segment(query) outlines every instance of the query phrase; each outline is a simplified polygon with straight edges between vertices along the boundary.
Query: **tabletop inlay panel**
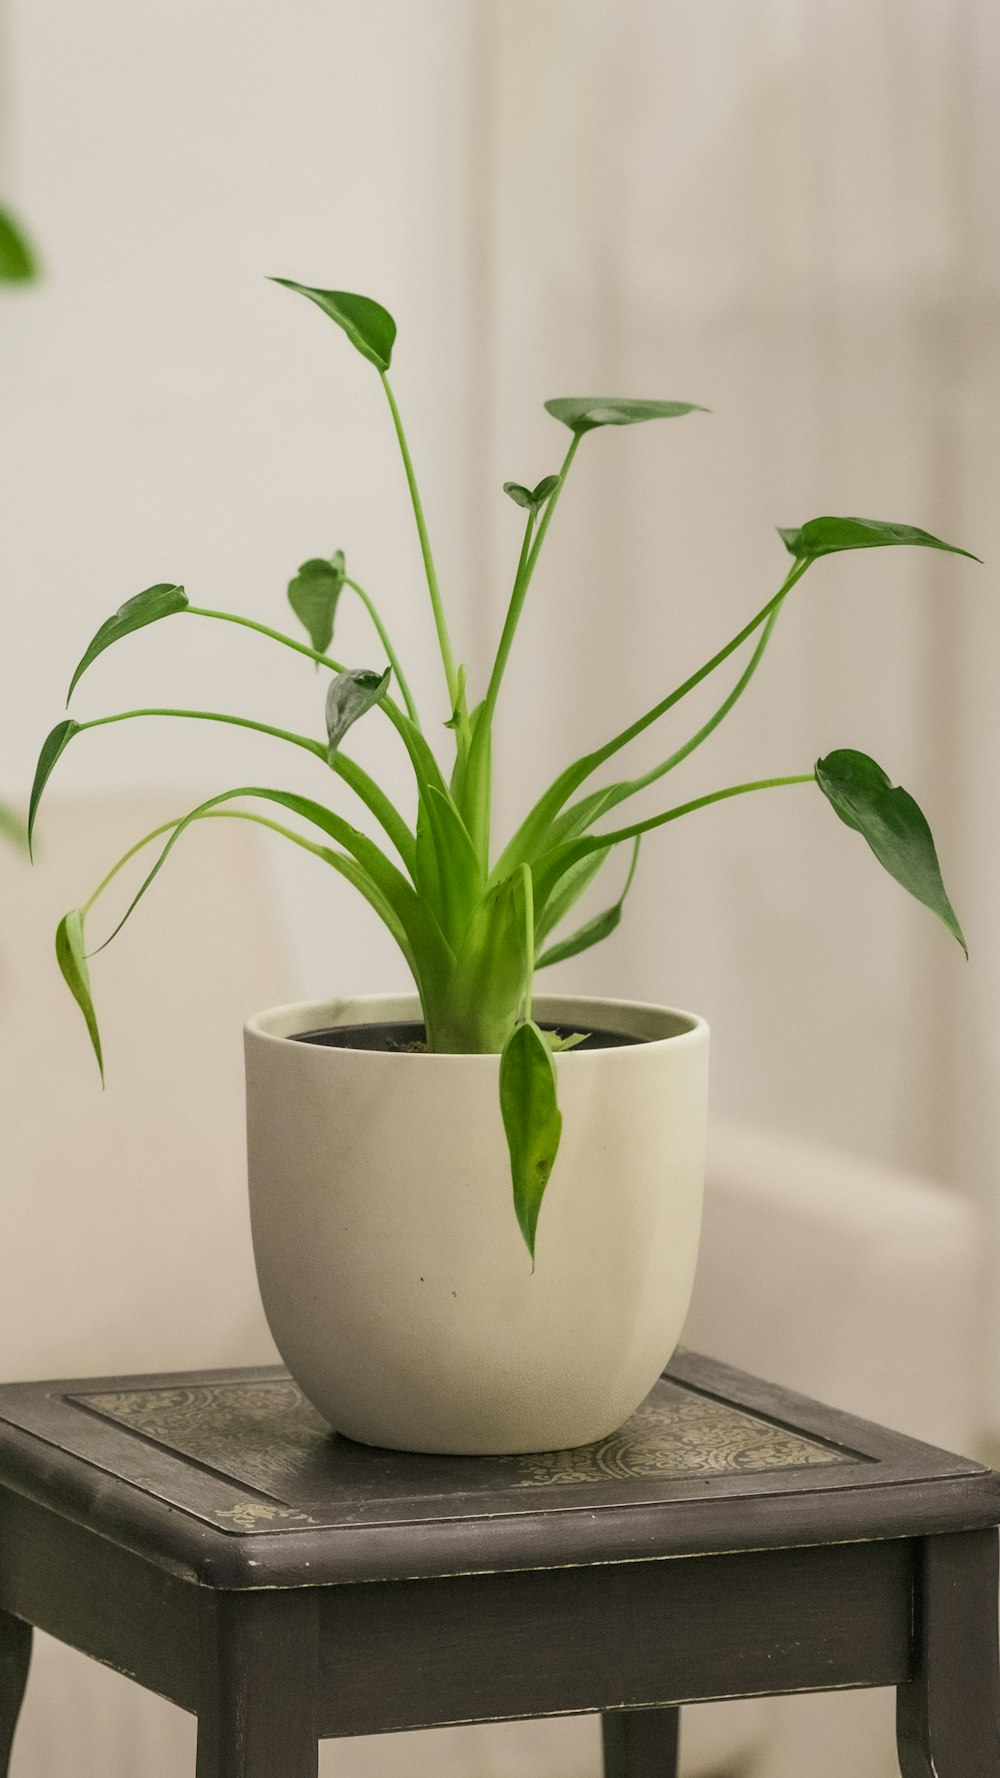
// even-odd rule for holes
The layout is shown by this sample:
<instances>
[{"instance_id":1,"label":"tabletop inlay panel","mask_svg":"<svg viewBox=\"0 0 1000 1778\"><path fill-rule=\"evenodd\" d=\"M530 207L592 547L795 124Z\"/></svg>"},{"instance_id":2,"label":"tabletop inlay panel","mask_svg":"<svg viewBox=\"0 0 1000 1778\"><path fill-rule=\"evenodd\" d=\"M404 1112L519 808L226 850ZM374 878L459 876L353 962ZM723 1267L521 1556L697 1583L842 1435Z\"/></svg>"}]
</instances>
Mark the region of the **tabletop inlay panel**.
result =
<instances>
[{"instance_id":1,"label":"tabletop inlay panel","mask_svg":"<svg viewBox=\"0 0 1000 1778\"><path fill-rule=\"evenodd\" d=\"M600 1443L573 1450L497 1458L447 1458L402 1454L362 1446L332 1435L290 1379L275 1379L95 1393L68 1398L85 1409L264 1497L258 1505L241 1504L232 1514L232 1528L243 1531L288 1529L318 1514L368 1518L374 1508L405 1500L410 1511L423 1499L429 1512L475 1510L488 1496L491 1510L525 1511L530 1495L555 1489L569 1505L569 1489L598 1494L598 1485L638 1483L645 1497L650 1483L837 1465L854 1457L797 1431L670 1380L662 1379L635 1415L618 1432Z\"/></svg>"}]
</instances>

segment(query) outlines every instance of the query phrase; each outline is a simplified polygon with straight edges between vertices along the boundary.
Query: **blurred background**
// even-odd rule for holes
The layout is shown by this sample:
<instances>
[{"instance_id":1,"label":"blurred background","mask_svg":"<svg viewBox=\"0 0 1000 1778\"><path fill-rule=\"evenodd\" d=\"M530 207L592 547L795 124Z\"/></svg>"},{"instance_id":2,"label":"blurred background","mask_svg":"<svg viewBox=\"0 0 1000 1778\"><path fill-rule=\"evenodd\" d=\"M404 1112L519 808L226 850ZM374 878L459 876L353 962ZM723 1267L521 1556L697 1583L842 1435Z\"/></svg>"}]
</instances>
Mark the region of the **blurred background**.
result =
<instances>
[{"instance_id":1,"label":"blurred background","mask_svg":"<svg viewBox=\"0 0 1000 1778\"><path fill-rule=\"evenodd\" d=\"M554 522L507 679L498 750L498 834L562 765L646 708L724 642L777 588L788 560L774 529L832 511L916 523L977 553L986 567L928 551L878 551L821 561L787 604L760 674L723 729L683 767L666 802L738 779L800 772L838 745L869 751L925 808L972 958L897 888L808 786L708 810L646 842L624 925L608 944L552 971L551 985L692 1007L713 1026L714 1157L693 1343L930 1439L990 1454L1000 1442L1000 833L996 819L1000 638L1000 14L984 0L132 0L0 0L0 199L28 228L43 271L38 283L0 288L0 586L0 799L23 806L41 739L61 715L69 671L103 618L149 583L182 580L192 601L289 628L284 588L300 561L338 549L380 604L424 706L441 699L418 551L391 428L373 372L317 312L264 280L269 273L375 295L398 319L394 374L454 625L474 686L488 670L520 545L520 517L500 488L557 470L566 434L542 411L545 398L597 391L703 402L712 414L587 438ZM51 956L54 925L140 832L215 791L254 781L323 794L322 768L261 737L153 718L80 737L56 769L33 870L4 848L0 940L0 1376L267 1360L243 1206L240 1018L270 1001L403 987L406 968L360 901L308 860L226 824L190 833L123 938L92 969L109 1069L105 1096ZM318 734L323 689L308 664L228 626L172 621L131 639L97 663L74 701L78 717L150 705L213 707ZM171 1775L192 1768L193 1724L67 1652L42 1649L14 1771ZM691 1710L684 1757L692 1776L893 1771L890 1698ZM475 1730L324 1750L330 1775L588 1778L598 1767L593 1723ZM633 749L637 771L683 740L724 691L721 678ZM358 729L357 755L406 798L406 771L377 723ZM353 664L382 664L363 613L342 599L337 648Z\"/></svg>"}]
</instances>

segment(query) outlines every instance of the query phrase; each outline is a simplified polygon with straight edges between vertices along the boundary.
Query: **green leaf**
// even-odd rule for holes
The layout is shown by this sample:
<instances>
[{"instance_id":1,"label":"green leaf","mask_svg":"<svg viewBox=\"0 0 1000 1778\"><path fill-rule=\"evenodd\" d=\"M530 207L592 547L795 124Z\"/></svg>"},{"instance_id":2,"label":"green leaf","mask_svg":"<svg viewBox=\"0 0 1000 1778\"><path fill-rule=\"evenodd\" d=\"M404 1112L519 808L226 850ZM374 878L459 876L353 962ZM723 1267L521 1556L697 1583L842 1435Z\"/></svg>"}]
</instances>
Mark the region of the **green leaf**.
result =
<instances>
[{"instance_id":1,"label":"green leaf","mask_svg":"<svg viewBox=\"0 0 1000 1778\"><path fill-rule=\"evenodd\" d=\"M109 647L127 635L160 619L187 609L189 602L182 586L171 583L159 583L146 589L124 603L115 614L101 625L81 659L73 675L67 696L68 703L80 678L97 657Z\"/></svg>"},{"instance_id":2,"label":"green leaf","mask_svg":"<svg viewBox=\"0 0 1000 1778\"><path fill-rule=\"evenodd\" d=\"M913 798L902 787L893 787L887 774L866 754L843 748L819 760L815 768L816 781L842 821L862 834L887 872L942 921L968 955L965 939L943 884L934 843L927 821Z\"/></svg>"},{"instance_id":3,"label":"green leaf","mask_svg":"<svg viewBox=\"0 0 1000 1778\"><path fill-rule=\"evenodd\" d=\"M559 475L551 475L542 479L532 491L517 482L504 482L503 487L506 494L519 506L532 512L536 515L555 491L559 484Z\"/></svg>"},{"instance_id":4,"label":"green leaf","mask_svg":"<svg viewBox=\"0 0 1000 1778\"><path fill-rule=\"evenodd\" d=\"M449 944L454 948L463 944L473 914L482 897L485 885L482 867L469 833L453 800L445 790L431 784L421 789L418 811L416 855L416 884L419 893L429 904Z\"/></svg>"},{"instance_id":5,"label":"green leaf","mask_svg":"<svg viewBox=\"0 0 1000 1778\"><path fill-rule=\"evenodd\" d=\"M556 1031L546 1030L543 1035L551 1053L561 1053L577 1047L581 1044L586 1043L589 1033L571 1033L564 1035Z\"/></svg>"},{"instance_id":6,"label":"green leaf","mask_svg":"<svg viewBox=\"0 0 1000 1778\"><path fill-rule=\"evenodd\" d=\"M457 670L458 674L456 689L451 717L444 722L444 727L453 731L459 731L467 720L468 716L466 698L467 670L464 665L460 665Z\"/></svg>"},{"instance_id":7,"label":"green leaf","mask_svg":"<svg viewBox=\"0 0 1000 1778\"><path fill-rule=\"evenodd\" d=\"M622 893L615 903L585 923L572 935L550 947L537 959L536 969L547 967L576 955L609 937L620 924L624 903L633 882L639 855L640 839L634 840L631 863ZM592 855L602 862L603 854Z\"/></svg>"},{"instance_id":8,"label":"green leaf","mask_svg":"<svg viewBox=\"0 0 1000 1778\"><path fill-rule=\"evenodd\" d=\"M91 993L89 973L84 945L84 917L81 910L75 909L65 915L57 929L55 945L57 961L66 984L83 1013L103 1082L104 1074L101 1041Z\"/></svg>"},{"instance_id":9,"label":"green leaf","mask_svg":"<svg viewBox=\"0 0 1000 1778\"><path fill-rule=\"evenodd\" d=\"M289 603L310 637L311 646L319 653L325 653L332 640L337 603L344 584L346 570L344 552L337 550L330 559L314 558L303 563L287 589Z\"/></svg>"},{"instance_id":10,"label":"green leaf","mask_svg":"<svg viewBox=\"0 0 1000 1778\"><path fill-rule=\"evenodd\" d=\"M23 283L33 281L38 273L37 263L27 238L7 210L0 208L0 283Z\"/></svg>"},{"instance_id":11,"label":"green leaf","mask_svg":"<svg viewBox=\"0 0 1000 1778\"><path fill-rule=\"evenodd\" d=\"M29 854L32 848L34 826L42 794L53 769L68 744L80 731L81 725L73 719L65 719L54 727L45 740L40 751L30 795L27 833Z\"/></svg>"},{"instance_id":12,"label":"green leaf","mask_svg":"<svg viewBox=\"0 0 1000 1778\"><path fill-rule=\"evenodd\" d=\"M563 1121L557 1103L556 1076L551 1053L544 1035L533 1020L518 1024L506 1043L500 1063L500 1105L509 1150L515 1213L534 1266L537 1223L543 1197L558 1151Z\"/></svg>"},{"instance_id":13,"label":"green leaf","mask_svg":"<svg viewBox=\"0 0 1000 1778\"><path fill-rule=\"evenodd\" d=\"M696 404L686 402L591 397L587 398L559 398L545 401L545 410L579 435L605 425L628 425L658 418L678 417L693 412L706 412L711 411Z\"/></svg>"},{"instance_id":14,"label":"green leaf","mask_svg":"<svg viewBox=\"0 0 1000 1778\"><path fill-rule=\"evenodd\" d=\"M945 542L914 526L860 518L823 516L809 521L799 528L777 528L791 556L811 558L849 550L900 545L920 546L958 554L979 562L980 558L963 549Z\"/></svg>"},{"instance_id":15,"label":"green leaf","mask_svg":"<svg viewBox=\"0 0 1000 1778\"><path fill-rule=\"evenodd\" d=\"M540 947L555 928L577 903L596 876L606 865L613 849L609 847L601 852L590 852L565 873L555 891L549 895L543 906L539 906L536 897L535 914L535 943Z\"/></svg>"},{"instance_id":16,"label":"green leaf","mask_svg":"<svg viewBox=\"0 0 1000 1778\"><path fill-rule=\"evenodd\" d=\"M325 711L328 740L328 757L331 765L344 736L353 724L385 696L391 677L391 669L387 668L381 675L374 671L362 669L348 669L338 674L332 679L327 693Z\"/></svg>"},{"instance_id":17,"label":"green leaf","mask_svg":"<svg viewBox=\"0 0 1000 1778\"><path fill-rule=\"evenodd\" d=\"M307 297L340 326L357 350L383 373L389 369L397 330L395 321L386 309L372 299L359 294L310 287L285 278L272 278L273 282Z\"/></svg>"}]
</instances>

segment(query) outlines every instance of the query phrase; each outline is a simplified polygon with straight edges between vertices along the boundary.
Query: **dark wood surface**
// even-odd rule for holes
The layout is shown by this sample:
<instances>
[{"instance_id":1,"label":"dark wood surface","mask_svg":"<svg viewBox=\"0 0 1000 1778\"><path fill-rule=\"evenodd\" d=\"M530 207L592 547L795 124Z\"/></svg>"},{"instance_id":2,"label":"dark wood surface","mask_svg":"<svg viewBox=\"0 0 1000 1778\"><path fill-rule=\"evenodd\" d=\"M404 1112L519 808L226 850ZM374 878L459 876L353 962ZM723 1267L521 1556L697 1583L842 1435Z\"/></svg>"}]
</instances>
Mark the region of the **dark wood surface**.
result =
<instances>
[{"instance_id":1,"label":"dark wood surface","mask_svg":"<svg viewBox=\"0 0 1000 1778\"><path fill-rule=\"evenodd\" d=\"M1000 1671L997 1660L998 1547L995 1533L979 1533L926 1539L920 1551L914 1602L915 1676L897 1691L897 1742L902 1778L996 1778L1000 1771Z\"/></svg>"},{"instance_id":2,"label":"dark wood surface","mask_svg":"<svg viewBox=\"0 0 1000 1778\"><path fill-rule=\"evenodd\" d=\"M638 1414L613 1438L582 1450L509 1458L440 1459L376 1450L333 1436L279 1369L0 1387L0 1484L112 1537L117 1543L170 1572L223 1588L389 1579L688 1554L708 1554L734 1546L761 1548L847 1539L856 1533L860 1501L868 1536L899 1537L995 1524L1000 1517L1000 1480L983 1467L818 1405L691 1354L680 1354Z\"/></svg>"},{"instance_id":3,"label":"dark wood surface","mask_svg":"<svg viewBox=\"0 0 1000 1778\"><path fill-rule=\"evenodd\" d=\"M661 1709L612 1712L605 1714L602 1723L604 1768L605 1778L664 1778L676 1778L679 1758L679 1712L675 1709Z\"/></svg>"},{"instance_id":4,"label":"dark wood surface","mask_svg":"<svg viewBox=\"0 0 1000 1778\"><path fill-rule=\"evenodd\" d=\"M602 1712L607 1778L676 1778L677 1706L700 1699L891 1684L897 1686L903 1778L1000 1778L996 1531L1000 1478L972 1461L933 1449L690 1354L680 1354L640 1412L613 1438L582 1450L498 1459L436 1459L369 1449L332 1436L279 1369L0 1387L0 1778L4 1773L35 1624L199 1715L197 1778L315 1778L317 1738L528 1716Z\"/></svg>"}]
</instances>

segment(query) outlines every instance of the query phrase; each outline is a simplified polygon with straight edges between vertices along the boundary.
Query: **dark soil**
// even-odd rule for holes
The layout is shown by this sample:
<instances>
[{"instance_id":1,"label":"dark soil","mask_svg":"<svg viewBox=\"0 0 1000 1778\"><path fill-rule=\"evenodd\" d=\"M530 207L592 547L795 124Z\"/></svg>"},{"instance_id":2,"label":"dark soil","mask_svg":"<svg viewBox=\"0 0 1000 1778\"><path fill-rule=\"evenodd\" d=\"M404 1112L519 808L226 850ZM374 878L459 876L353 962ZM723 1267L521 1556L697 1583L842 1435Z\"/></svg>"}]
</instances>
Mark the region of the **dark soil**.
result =
<instances>
[{"instance_id":1,"label":"dark soil","mask_svg":"<svg viewBox=\"0 0 1000 1778\"><path fill-rule=\"evenodd\" d=\"M427 1051L424 1025L416 1022L386 1022L381 1024L361 1024L319 1029L296 1034L293 1040L322 1046L378 1052L421 1053ZM593 1050L627 1046L644 1041L610 1029L586 1029L584 1041L574 1046L574 1050ZM564 1036L576 1033L578 1026L557 1026L545 1023L543 1029L557 1031Z\"/></svg>"}]
</instances>

